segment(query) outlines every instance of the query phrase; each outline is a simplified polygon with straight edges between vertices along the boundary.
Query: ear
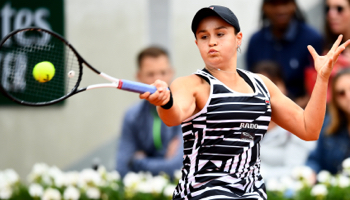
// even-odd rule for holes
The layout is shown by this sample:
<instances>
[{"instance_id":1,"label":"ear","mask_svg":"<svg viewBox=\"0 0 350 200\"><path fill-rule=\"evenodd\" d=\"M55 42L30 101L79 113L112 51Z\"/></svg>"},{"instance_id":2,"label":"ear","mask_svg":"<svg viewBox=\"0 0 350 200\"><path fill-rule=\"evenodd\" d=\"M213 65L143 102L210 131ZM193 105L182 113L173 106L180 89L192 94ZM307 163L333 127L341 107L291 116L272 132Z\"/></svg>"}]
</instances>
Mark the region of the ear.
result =
<instances>
[{"instance_id":1,"label":"ear","mask_svg":"<svg viewBox=\"0 0 350 200\"><path fill-rule=\"evenodd\" d=\"M239 46L241 46L243 36L242 32L239 32L236 36L237 40L236 41L237 48Z\"/></svg>"},{"instance_id":2,"label":"ear","mask_svg":"<svg viewBox=\"0 0 350 200\"><path fill-rule=\"evenodd\" d=\"M198 47L198 43L196 39L195 42Z\"/></svg>"}]
</instances>

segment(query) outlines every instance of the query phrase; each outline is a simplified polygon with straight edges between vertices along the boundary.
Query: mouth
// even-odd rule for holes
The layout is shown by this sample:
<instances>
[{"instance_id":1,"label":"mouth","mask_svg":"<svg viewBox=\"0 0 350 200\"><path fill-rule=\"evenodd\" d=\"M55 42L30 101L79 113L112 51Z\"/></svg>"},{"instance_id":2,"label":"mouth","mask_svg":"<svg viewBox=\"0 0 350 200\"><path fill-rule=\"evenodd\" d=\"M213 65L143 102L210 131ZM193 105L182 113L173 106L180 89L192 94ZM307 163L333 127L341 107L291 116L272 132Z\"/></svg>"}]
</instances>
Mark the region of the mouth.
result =
<instances>
[{"instance_id":1,"label":"mouth","mask_svg":"<svg viewBox=\"0 0 350 200\"><path fill-rule=\"evenodd\" d=\"M208 53L209 54L213 54L219 52L214 49L210 49Z\"/></svg>"}]
</instances>

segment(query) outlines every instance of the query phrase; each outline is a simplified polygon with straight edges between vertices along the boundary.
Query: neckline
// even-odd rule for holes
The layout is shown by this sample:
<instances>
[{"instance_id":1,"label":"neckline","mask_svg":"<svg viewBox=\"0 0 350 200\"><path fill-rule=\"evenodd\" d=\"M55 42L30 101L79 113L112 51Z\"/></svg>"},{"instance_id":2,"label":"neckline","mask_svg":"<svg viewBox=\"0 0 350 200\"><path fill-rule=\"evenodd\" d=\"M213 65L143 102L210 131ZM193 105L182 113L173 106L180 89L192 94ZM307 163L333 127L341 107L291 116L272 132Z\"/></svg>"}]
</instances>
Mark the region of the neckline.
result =
<instances>
[{"instance_id":1,"label":"neckline","mask_svg":"<svg viewBox=\"0 0 350 200\"><path fill-rule=\"evenodd\" d=\"M202 71L209 74L218 81L227 89L233 93L248 96L253 96L257 95L257 89L255 81L252 80L251 76L248 76L244 71L244 70L237 68L236 70L240 77L253 89L253 93L244 93L236 91L230 88L225 84L214 76L205 68Z\"/></svg>"}]
</instances>

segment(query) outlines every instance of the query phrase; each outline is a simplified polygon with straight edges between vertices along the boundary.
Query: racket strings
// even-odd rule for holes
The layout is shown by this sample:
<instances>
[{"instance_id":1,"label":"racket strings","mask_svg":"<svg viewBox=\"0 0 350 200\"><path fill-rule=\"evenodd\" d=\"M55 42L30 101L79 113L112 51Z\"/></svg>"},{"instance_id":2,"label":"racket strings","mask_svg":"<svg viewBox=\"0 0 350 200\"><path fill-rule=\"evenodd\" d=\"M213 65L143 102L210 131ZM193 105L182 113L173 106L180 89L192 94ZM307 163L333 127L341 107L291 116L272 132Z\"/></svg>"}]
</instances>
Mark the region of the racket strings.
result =
<instances>
[{"instance_id":1,"label":"racket strings","mask_svg":"<svg viewBox=\"0 0 350 200\"><path fill-rule=\"evenodd\" d=\"M52 35L46 32L41 32L29 29L29 30L17 33L9 38L5 45L0 50L0 81L2 89L11 97L17 100L31 104L41 103L45 103L59 99L71 93L77 84L80 71L78 60L73 51L59 39ZM47 61L53 64L55 71L53 78L46 82L40 82L33 77L33 70L36 65L42 61ZM67 74L71 72L69 76Z\"/></svg>"}]
</instances>

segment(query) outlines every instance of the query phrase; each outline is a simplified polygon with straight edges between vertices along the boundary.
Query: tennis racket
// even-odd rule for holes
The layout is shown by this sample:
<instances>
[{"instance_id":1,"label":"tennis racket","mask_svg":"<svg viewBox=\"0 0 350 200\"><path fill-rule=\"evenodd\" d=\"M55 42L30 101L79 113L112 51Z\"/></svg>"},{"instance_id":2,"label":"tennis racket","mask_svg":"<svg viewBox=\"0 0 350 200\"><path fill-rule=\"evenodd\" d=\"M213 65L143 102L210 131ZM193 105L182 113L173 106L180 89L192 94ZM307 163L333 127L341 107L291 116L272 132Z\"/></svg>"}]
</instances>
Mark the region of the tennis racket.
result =
<instances>
[{"instance_id":1,"label":"tennis racket","mask_svg":"<svg viewBox=\"0 0 350 200\"><path fill-rule=\"evenodd\" d=\"M148 92L153 93L156 91L156 87L142 83L118 79L101 72L94 68L82 58L69 42L68 42L60 35L51 31L40 28L25 28L16 30L4 37L0 44L0 90L8 97L19 104L33 106L42 106L54 104L83 91L98 88L106 88L110 87L133 92L140 93ZM44 82L40 82L35 79L33 74L33 70L36 65L44 61L48 62L54 66L54 74L51 80ZM96 84L81 88L79 86L83 76L83 66L87 67L97 74L110 82L106 83Z\"/></svg>"}]
</instances>

